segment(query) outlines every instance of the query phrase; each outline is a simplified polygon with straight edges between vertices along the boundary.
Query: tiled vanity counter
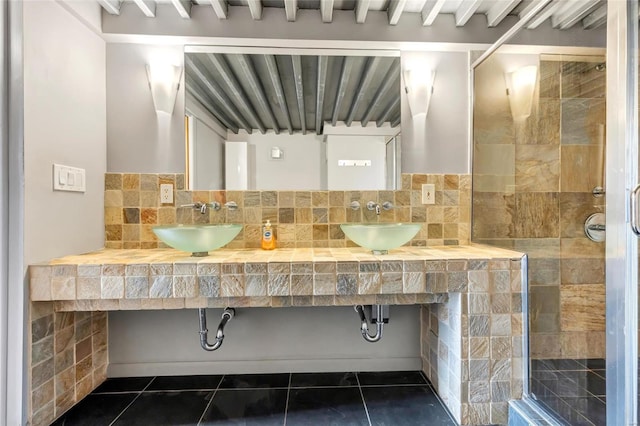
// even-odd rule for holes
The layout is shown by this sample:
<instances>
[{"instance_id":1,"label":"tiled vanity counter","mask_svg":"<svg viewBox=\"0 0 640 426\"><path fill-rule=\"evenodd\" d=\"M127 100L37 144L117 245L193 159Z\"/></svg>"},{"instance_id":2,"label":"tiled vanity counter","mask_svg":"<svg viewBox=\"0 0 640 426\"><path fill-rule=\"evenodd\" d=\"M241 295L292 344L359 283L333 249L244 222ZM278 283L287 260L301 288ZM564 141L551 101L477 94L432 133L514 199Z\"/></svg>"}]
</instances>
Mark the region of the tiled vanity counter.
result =
<instances>
[{"instance_id":1,"label":"tiled vanity counter","mask_svg":"<svg viewBox=\"0 0 640 426\"><path fill-rule=\"evenodd\" d=\"M247 249L214 251L208 257L196 258L172 249L124 250L105 250L62 258L30 267L30 295L33 307L51 306L56 313L91 311L198 308L203 307L258 307L323 306L369 304L421 304L421 353L424 370L455 417L463 424L507 423L507 400L521 397L523 380L522 365L521 253L481 245L433 247L403 247L385 255L374 255L362 248L301 248L266 251ZM56 387L54 402L55 418L66 408L59 405ZM86 389L78 391L76 383L75 402L84 396ZM43 407L33 405L34 425L37 410ZM42 383L32 383L34 394ZM93 388L99 384L94 377Z\"/></svg>"}]
</instances>

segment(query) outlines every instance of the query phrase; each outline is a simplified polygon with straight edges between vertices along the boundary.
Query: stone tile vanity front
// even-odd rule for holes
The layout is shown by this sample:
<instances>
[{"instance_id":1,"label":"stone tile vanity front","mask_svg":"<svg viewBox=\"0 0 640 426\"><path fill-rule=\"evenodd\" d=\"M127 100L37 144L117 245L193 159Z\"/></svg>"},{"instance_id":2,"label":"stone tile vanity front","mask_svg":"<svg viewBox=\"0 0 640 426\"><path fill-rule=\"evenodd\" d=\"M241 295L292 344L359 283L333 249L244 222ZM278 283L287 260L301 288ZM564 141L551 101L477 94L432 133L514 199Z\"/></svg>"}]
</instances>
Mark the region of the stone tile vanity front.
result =
<instances>
[{"instance_id":1,"label":"stone tile vanity front","mask_svg":"<svg viewBox=\"0 0 640 426\"><path fill-rule=\"evenodd\" d=\"M106 344L108 334L105 310L177 309L209 307L252 307L329 306L365 304L421 304L421 353L423 369L456 419L463 425L507 424L507 400L521 397L524 378L522 364L523 341L521 253L479 245L464 246L402 247L386 255L374 255L362 248L284 248L269 252L253 249L221 249L202 259L171 249L107 249L81 255L68 256L30 267L29 276L32 313L31 420L34 425L47 424L104 381L107 362Z\"/></svg>"}]
</instances>

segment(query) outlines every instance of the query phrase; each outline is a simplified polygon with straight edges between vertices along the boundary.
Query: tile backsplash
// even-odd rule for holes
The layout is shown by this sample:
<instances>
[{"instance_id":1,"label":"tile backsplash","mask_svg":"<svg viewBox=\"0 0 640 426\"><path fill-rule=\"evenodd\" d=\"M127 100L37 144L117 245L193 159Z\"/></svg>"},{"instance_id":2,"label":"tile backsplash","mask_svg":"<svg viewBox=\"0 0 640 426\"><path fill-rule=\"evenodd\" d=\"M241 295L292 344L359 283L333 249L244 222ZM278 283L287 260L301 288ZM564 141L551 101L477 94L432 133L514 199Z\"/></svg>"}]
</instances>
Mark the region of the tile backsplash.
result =
<instances>
[{"instance_id":1,"label":"tile backsplash","mask_svg":"<svg viewBox=\"0 0 640 426\"><path fill-rule=\"evenodd\" d=\"M169 224L216 223L238 223L244 225L243 230L227 248L256 248L260 246L261 225L268 219L274 226L279 248L310 247L349 247L354 245L341 231L340 224L347 222L404 222L423 223L422 229L409 244L416 246L469 244L470 226L471 176L467 174L403 174L401 190L357 191L283 191L269 190L223 191L186 191L184 174L157 174L107 173L105 177L105 247L119 249L164 247L152 231L153 226ZM223 207L219 210L210 209L204 214L190 207L179 207L186 204L217 201L222 205L230 201L238 203L237 211ZM174 205L160 205L159 186L162 182L174 184ZM421 186L425 183L435 184L435 205L424 205L421 201ZM393 203L394 209L382 212L379 216L365 207L368 201ZM361 208L353 211L349 206L352 201L359 201Z\"/></svg>"}]
</instances>

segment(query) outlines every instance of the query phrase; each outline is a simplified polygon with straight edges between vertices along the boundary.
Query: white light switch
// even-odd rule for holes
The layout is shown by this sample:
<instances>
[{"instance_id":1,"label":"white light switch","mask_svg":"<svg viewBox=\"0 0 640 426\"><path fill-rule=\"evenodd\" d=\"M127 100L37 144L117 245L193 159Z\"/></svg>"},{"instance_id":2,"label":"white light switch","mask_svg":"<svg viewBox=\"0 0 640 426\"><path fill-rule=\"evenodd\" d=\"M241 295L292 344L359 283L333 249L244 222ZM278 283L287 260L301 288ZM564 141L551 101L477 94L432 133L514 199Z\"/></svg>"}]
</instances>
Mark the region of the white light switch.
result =
<instances>
[{"instance_id":1,"label":"white light switch","mask_svg":"<svg viewBox=\"0 0 640 426\"><path fill-rule=\"evenodd\" d=\"M433 184L422 184L422 204L435 204L435 185Z\"/></svg>"},{"instance_id":2,"label":"white light switch","mask_svg":"<svg viewBox=\"0 0 640 426\"><path fill-rule=\"evenodd\" d=\"M86 191L86 185L85 169L68 166L53 164L53 189L59 191L84 192Z\"/></svg>"}]
</instances>

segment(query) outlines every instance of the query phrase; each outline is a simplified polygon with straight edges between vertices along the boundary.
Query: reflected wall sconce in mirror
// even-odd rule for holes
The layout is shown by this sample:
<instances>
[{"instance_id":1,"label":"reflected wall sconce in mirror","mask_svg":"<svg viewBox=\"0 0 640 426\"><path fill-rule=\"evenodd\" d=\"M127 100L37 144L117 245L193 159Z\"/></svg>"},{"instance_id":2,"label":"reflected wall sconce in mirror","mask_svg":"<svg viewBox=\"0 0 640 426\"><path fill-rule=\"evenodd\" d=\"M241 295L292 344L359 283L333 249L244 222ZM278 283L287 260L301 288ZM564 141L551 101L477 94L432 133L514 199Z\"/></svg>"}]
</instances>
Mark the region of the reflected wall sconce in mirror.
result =
<instances>
[{"instance_id":1,"label":"reflected wall sconce in mirror","mask_svg":"<svg viewBox=\"0 0 640 426\"><path fill-rule=\"evenodd\" d=\"M534 94L536 85L537 75L537 68L534 64L517 69L513 72L505 73L506 86L512 115L515 121L521 121L529 117L531 113Z\"/></svg>"},{"instance_id":2,"label":"reflected wall sconce in mirror","mask_svg":"<svg viewBox=\"0 0 640 426\"><path fill-rule=\"evenodd\" d=\"M405 90L412 116L416 117L422 115L427 116L433 91L435 76L435 70L428 68L423 69L411 69L405 70L403 74L405 85Z\"/></svg>"},{"instance_id":3,"label":"reflected wall sconce in mirror","mask_svg":"<svg viewBox=\"0 0 640 426\"><path fill-rule=\"evenodd\" d=\"M156 112L163 112L172 115L182 74L182 67L166 63L158 62L154 62L147 65L147 74L149 83Z\"/></svg>"}]
</instances>

